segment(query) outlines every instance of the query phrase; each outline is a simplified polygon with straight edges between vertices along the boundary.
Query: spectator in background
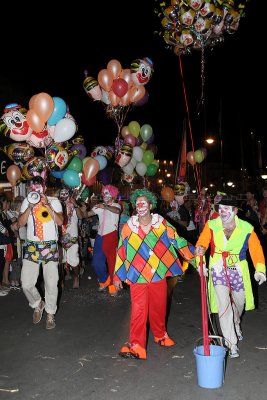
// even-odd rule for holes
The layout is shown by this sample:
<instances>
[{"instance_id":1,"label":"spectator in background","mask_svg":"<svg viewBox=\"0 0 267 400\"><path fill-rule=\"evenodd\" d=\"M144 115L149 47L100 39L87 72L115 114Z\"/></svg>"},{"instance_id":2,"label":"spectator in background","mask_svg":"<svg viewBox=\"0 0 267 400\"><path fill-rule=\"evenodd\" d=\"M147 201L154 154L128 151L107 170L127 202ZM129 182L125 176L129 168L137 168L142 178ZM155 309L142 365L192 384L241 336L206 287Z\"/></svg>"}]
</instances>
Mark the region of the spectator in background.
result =
<instances>
[{"instance_id":1,"label":"spectator in background","mask_svg":"<svg viewBox=\"0 0 267 400\"><path fill-rule=\"evenodd\" d=\"M246 191L246 200L242 203L241 207L242 209L242 218L254 226L255 232L259 235L261 231L260 224L260 218L259 214L258 203L255 197L255 194L250 191Z\"/></svg>"}]
</instances>

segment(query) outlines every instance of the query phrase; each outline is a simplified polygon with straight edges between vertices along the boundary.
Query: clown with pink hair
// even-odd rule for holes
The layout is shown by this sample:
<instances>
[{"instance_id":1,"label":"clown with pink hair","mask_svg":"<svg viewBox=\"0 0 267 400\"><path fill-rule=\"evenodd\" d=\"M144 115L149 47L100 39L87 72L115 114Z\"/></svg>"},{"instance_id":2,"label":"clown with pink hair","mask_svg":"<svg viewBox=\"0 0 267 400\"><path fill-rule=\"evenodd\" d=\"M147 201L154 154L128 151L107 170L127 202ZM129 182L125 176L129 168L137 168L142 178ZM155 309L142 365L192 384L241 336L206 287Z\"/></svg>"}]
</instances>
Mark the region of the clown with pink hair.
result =
<instances>
[{"instance_id":1,"label":"clown with pink hair","mask_svg":"<svg viewBox=\"0 0 267 400\"><path fill-rule=\"evenodd\" d=\"M99 283L99 287L98 291L102 292L108 290L111 296L117 296L117 291L113 283L113 279L116 257L116 251L118 243L118 229L121 210L120 204L115 201L119 193L118 189L112 185L107 185L102 188L101 195L102 193L103 202L95 205L88 213L88 217L95 215L98 215L99 221L98 232L95 240L92 264Z\"/></svg>"}]
</instances>

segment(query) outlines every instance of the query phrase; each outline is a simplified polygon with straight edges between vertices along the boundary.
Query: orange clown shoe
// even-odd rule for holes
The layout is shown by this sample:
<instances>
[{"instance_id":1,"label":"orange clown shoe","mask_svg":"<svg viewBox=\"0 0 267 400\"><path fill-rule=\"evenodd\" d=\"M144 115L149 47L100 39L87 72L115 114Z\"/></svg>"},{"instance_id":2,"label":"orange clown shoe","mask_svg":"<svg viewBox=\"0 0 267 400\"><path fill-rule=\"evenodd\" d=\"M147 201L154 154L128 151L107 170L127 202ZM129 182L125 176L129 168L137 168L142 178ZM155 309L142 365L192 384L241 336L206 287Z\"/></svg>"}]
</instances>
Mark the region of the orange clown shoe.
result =
<instances>
[{"instance_id":1,"label":"orange clown shoe","mask_svg":"<svg viewBox=\"0 0 267 400\"><path fill-rule=\"evenodd\" d=\"M103 283L99 282L99 286L98 291L101 292L105 291L110 284L111 282L111 281L109 276L106 281Z\"/></svg>"},{"instance_id":2,"label":"orange clown shoe","mask_svg":"<svg viewBox=\"0 0 267 400\"><path fill-rule=\"evenodd\" d=\"M160 346L169 347L174 346L176 343L169 337L167 333L164 333L166 334L162 337L164 338L160 338L154 337L155 344L156 343L160 345Z\"/></svg>"},{"instance_id":3,"label":"orange clown shoe","mask_svg":"<svg viewBox=\"0 0 267 400\"><path fill-rule=\"evenodd\" d=\"M143 348L138 344L130 345L131 344L126 344L126 345L122 347L119 353L120 356L124 358L128 358L137 359L146 360L147 357L146 350Z\"/></svg>"}]
</instances>

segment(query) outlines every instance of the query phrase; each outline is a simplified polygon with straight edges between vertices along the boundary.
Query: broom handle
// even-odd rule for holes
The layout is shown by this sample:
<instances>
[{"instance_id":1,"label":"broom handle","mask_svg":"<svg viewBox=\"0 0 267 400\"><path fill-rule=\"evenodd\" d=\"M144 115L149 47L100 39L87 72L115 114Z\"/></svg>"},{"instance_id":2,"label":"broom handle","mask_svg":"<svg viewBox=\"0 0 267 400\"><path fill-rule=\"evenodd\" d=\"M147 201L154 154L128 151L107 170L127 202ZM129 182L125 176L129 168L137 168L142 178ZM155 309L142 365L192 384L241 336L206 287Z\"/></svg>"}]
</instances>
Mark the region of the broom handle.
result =
<instances>
[{"instance_id":1,"label":"broom handle","mask_svg":"<svg viewBox=\"0 0 267 400\"><path fill-rule=\"evenodd\" d=\"M208 333L208 321L207 310L206 289L206 282L203 270L203 256L200 256L200 272L201 290L201 294L202 314L202 322L203 338L204 352L204 356L210 356L209 340Z\"/></svg>"}]
</instances>

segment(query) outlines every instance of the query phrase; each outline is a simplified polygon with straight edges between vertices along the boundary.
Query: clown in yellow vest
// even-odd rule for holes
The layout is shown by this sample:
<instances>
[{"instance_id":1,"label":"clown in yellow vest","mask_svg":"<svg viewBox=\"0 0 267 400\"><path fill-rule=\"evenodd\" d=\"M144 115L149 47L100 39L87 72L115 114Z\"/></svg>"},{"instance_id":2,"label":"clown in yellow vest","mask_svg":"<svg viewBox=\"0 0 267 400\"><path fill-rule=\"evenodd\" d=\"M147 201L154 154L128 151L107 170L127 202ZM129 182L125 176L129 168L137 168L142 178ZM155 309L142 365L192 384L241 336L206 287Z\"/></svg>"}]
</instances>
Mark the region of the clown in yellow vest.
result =
<instances>
[{"instance_id":1,"label":"clown in yellow vest","mask_svg":"<svg viewBox=\"0 0 267 400\"><path fill-rule=\"evenodd\" d=\"M210 304L211 313L218 313L222 333L229 348L229 357L234 358L239 357L238 341L242 340L242 332L240 326L240 322L241 316L244 310L251 310L255 308L248 263L246 259L246 251L249 251L255 270L254 278L260 284L266 281L266 270L264 257L262 247L252 225L245 221L237 217L237 203L235 199L231 199L224 196L219 203L218 207L219 217L215 219L207 221L202 231L196 244L197 265L199 265L199 256L203 256L210 245L209 271L204 266L204 275L209 276L208 287L208 293Z\"/></svg>"}]
</instances>

